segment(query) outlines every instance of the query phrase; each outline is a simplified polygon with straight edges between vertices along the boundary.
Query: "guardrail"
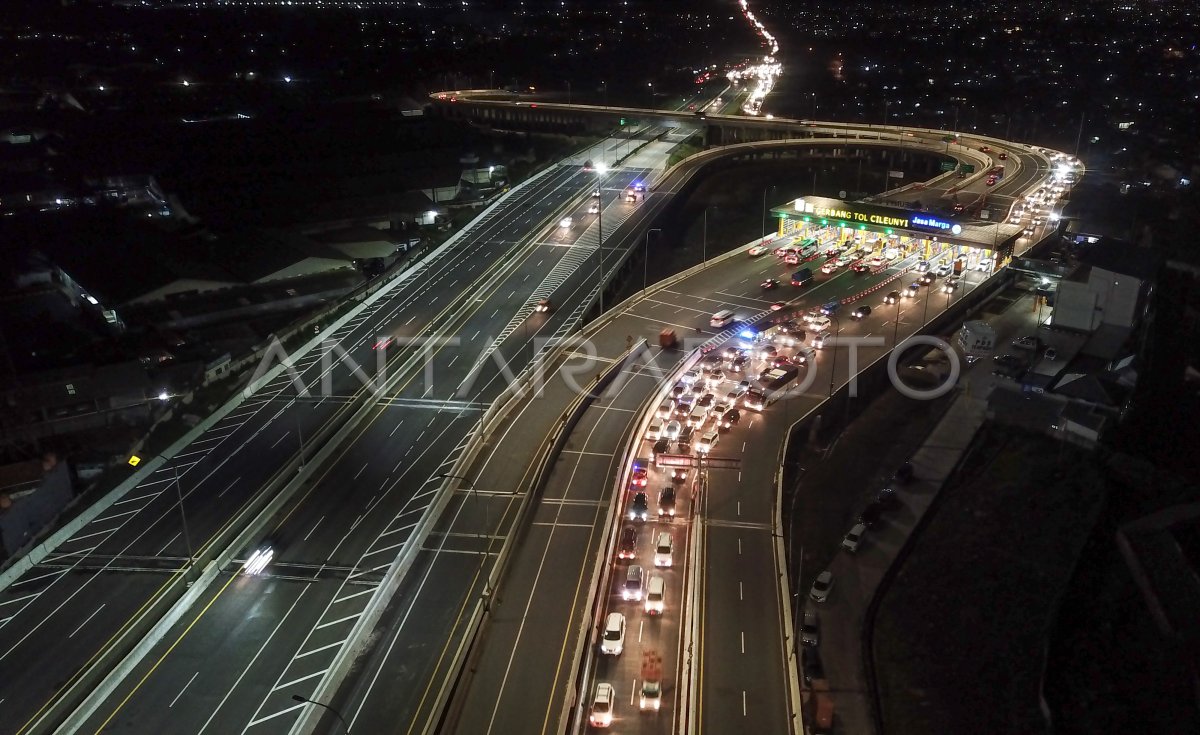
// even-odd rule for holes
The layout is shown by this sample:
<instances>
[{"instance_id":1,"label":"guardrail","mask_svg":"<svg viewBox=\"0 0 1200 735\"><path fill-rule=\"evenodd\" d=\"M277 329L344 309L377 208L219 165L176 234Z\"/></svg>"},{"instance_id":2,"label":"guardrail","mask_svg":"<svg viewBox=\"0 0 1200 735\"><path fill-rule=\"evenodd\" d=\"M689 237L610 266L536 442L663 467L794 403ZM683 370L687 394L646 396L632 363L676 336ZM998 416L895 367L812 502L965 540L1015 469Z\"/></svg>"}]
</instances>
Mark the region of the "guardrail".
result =
<instances>
[{"instance_id":1,"label":"guardrail","mask_svg":"<svg viewBox=\"0 0 1200 735\"><path fill-rule=\"evenodd\" d=\"M525 522L536 505L533 500L540 495L553 470L555 464L576 425L592 404L623 369L631 357L640 353L647 344L643 338L601 373L587 392L579 395L558 418L552 434L548 435L538 451L539 461L519 506L512 526L513 532L509 533L489 574L487 583L494 592L498 590L504 577L514 549L527 528ZM476 660L482 649L480 644L491 609L482 598L477 603L467 627L469 631L456 651L448 670L457 672L451 686L443 686L436 698L431 717L424 732L429 733L446 731L457 719L459 711L446 709L453 701L453 695L466 681L466 672L471 670L469 662ZM563 355L555 355L555 361Z\"/></svg>"}]
</instances>

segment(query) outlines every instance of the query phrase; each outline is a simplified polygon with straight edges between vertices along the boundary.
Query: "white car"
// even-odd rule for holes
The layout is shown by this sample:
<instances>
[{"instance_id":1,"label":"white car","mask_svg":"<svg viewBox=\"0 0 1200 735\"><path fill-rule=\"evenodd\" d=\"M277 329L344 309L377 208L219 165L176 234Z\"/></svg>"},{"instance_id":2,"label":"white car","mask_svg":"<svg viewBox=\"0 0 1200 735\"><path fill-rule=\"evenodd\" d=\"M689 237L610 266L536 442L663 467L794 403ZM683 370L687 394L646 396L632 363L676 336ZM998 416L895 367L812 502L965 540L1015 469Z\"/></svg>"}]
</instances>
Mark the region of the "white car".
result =
<instances>
[{"instance_id":1,"label":"white car","mask_svg":"<svg viewBox=\"0 0 1200 735\"><path fill-rule=\"evenodd\" d=\"M600 208L599 203L593 202L588 209L588 214L592 214L592 215L600 213Z\"/></svg>"},{"instance_id":2,"label":"white car","mask_svg":"<svg viewBox=\"0 0 1200 735\"><path fill-rule=\"evenodd\" d=\"M756 257L762 255L767 252L768 248L762 245L755 245L748 249L748 255L751 257Z\"/></svg>"},{"instance_id":3,"label":"white car","mask_svg":"<svg viewBox=\"0 0 1200 735\"><path fill-rule=\"evenodd\" d=\"M672 420L666 424L665 430L661 436L673 441L677 440L682 429L680 421L676 420Z\"/></svg>"},{"instance_id":4,"label":"white car","mask_svg":"<svg viewBox=\"0 0 1200 735\"><path fill-rule=\"evenodd\" d=\"M887 261L881 256L874 256L868 261L868 265L873 268L877 268L883 266Z\"/></svg>"},{"instance_id":5,"label":"white car","mask_svg":"<svg viewBox=\"0 0 1200 735\"><path fill-rule=\"evenodd\" d=\"M951 274L953 269L951 265L947 263L942 263L937 266L935 272L938 277L943 277L947 276Z\"/></svg>"},{"instance_id":6,"label":"white car","mask_svg":"<svg viewBox=\"0 0 1200 735\"><path fill-rule=\"evenodd\" d=\"M976 270L981 271L987 271L991 270L993 263L993 259L989 258L981 258L978 262L976 266Z\"/></svg>"},{"instance_id":7,"label":"white car","mask_svg":"<svg viewBox=\"0 0 1200 735\"><path fill-rule=\"evenodd\" d=\"M573 225L573 217L565 217L560 220L559 224L560 228L567 229L571 228Z\"/></svg>"},{"instance_id":8,"label":"white car","mask_svg":"<svg viewBox=\"0 0 1200 735\"><path fill-rule=\"evenodd\" d=\"M830 336L826 333L821 333L814 337L811 342L811 348L818 350L822 350Z\"/></svg>"},{"instance_id":9,"label":"white car","mask_svg":"<svg viewBox=\"0 0 1200 735\"><path fill-rule=\"evenodd\" d=\"M826 274L830 274L837 270L840 266L839 262L834 260L830 260L823 265L820 269L822 273Z\"/></svg>"},{"instance_id":10,"label":"white car","mask_svg":"<svg viewBox=\"0 0 1200 735\"><path fill-rule=\"evenodd\" d=\"M814 601L820 603L826 601L833 585L833 579L832 574L829 570L825 570L818 575L813 584L810 590L809 597Z\"/></svg>"},{"instance_id":11,"label":"white car","mask_svg":"<svg viewBox=\"0 0 1200 735\"><path fill-rule=\"evenodd\" d=\"M816 332L822 332L829 329L832 324L832 322L830 318L826 316L818 316L809 322L809 328Z\"/></svg>"},{"instance_id":12,"label":"white car","mask_svg":"<svg viewBox=\"0 0 1200 735\"><path fill-rule=\"evenodd\" d=\"M616 656L622 653L624 645L626 630L626 618L622 613L612 612L607 617L601 643L601 653Z\"/></svg>"},{"instance_id":13,"label":"white car","mask_svg":"<svg viewBox=\"0 0 1200 735\"><path fill-rule=\"evenodd\" d=\"M611 684L602 682L597 685L593 701L590 709L589 722L593 727L603 728L611 725L615 703L615 692Z\"/></svg>"},{"instance_id":14,"label":"white car","mask_svg":"<svg viewBox=\"0 0 1200 735\"><path fill-rule=\"evenodd\" d=\"M842 267L847 265L852 262L853 262L854 258L848 255L843 255L835 261L837 266Z\"/></svg>"},{"instance_id":15,"label":"white car","mask_svg":"<svg viewBox=\"0 0 1200 735\"><path fill-rule=\"evenodd\" d=\"M843 540L841 545L842 549L853 554L858 551L862 538L866 530L866 526L862 523L858 523L847 533Z\"/></svg>"}]
</instances>

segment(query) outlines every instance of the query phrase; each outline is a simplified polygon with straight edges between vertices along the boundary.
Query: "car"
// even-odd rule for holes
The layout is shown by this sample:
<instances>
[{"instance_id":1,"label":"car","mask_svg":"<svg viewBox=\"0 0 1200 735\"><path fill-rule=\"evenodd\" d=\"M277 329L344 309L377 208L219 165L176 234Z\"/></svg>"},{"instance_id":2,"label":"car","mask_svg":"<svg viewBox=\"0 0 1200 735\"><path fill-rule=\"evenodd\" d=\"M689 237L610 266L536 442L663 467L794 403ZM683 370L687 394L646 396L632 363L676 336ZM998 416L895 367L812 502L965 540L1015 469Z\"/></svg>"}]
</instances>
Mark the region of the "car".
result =
<instances>
[{"instance_id":1,"label":"car","mask_svg":"<svg viewBox=\"0 0 1200 735\"><path fill-rule=\"evenodd\" d=\"M840 257L835 261L838 267L843 267L848 265L854 261L854 258L847 254Z\"/></svg>"},{"instance_id":2,"label":"car","mask_svg":"<svg viewBox=\"0 0 1200 735\"><path fill-rule=\"evenodd\" d=\"M570 229L573 225L573 218L568 216L561 219L559 223L559 227L563 229Z\"/></svg>"},{"instance_id":3,"label":"car","mask_svg":"<svg viewBox=\"0 0 1200 735\"><path fill-rule=\"evenodd\" d=\"M1012 346L1024 349L1037 350L1040 348L1040 341L1036 336L1028 335L1016 337L1011 342Z\"/></svg>"},{"instance_id":4,"label":"car","mask_svg":"<svg viewBox=\"0 0 1200 735\"><path fill-rule=\"evenodd\" d=\"M959 288L959 282L957 278L952 278L945 281L942 286L942 291L945 293L953 293Z\"/></svg>"},{"instance_id":5,"label":"car","mask_svg":"<svg viewBox=\"0 0 1200 735\"><path fill-rule=\"evenodd\" d=\"M550 299L544 298L539 300L535 306L535 312L540 313L549 313L552 309L552 305Z\"/></svg>"},{"instance_id":6,"label":"car","mask_svg":"<svg viewBox=\"0 0 1200 735\"><path fill-rule=\"evenodd\" d=\"M799 265L800 261L800 257L798 253L792 252L789 251L784 257L784 263L788 265Z\"/></svg>"},{"instance_id":7,"label":"car","mask_svg":"<svg viewBox=\"0 0 1200 735\"><path fill-rule=\"evenodd\" d=\"M798 366L803 366L809 364L815 357L815 352L809 348L802 346L796 350L798 351L789 359L792 363Z\"/></svg>"},{"instance_id":8,"label":"car","mask_svg":"<svg viewBox=\"0 0 1200 735\"><path fill-rule=\"evenodd\" d=\"M878 268L883 266L888 262L885 258L879 255L876 255L866 262L872 268Z\"/></svg>"},{"instance_id":9,"label":"car","mask_svg":"<svg viewBox=\"0 0 1200 735\"><path fill-rule=\"evenodd\" d=\"M749 381L743 380L736 385L728 392L727 397L731 404L735 406L738 400L750 387Z\"/></svg>"},{"instance_id":10,"label":"car","mask_svg":"<svg viewBox=\"0 0 1200 735\"><path fill-rule=\"evenodd\" d=\"M920 291L921 282L915 282L910 284L904 289L903 294L905 297L912 298L916 297Z\"/></svg>"},{"instance_id":11,"label":"car","mask_svg":"<svg viewBox=\"0 0 1200 735\"><path fill-rule=\"evenodd\" d=\"M589 724L594 727L605 728L611 725L615 703L615 692L612 684L602 682L597 685L589 713Z\"/></svg>"},{"instance_id":12,"label":"car","mask_svg":"<svg viewBox=\"0 0 1200 735\"><path fill-rule=\"evenodd\" d=\"M720 427L724 429L730 429L740 421L740 412L736 409L730 408L721 415L720 423Z\"/></svg>"},{"instance_id":13,"label":"car","mask_svg":"<svg viewBox=\"0 0 1200 735\"><path fill-rule=\"evenodd\" d=\"M851 312L850 317L855 320L860 321L869 316L872 310L870 306L866 305L860 305Z\"/></svg>"},{"instance_id":14,"label":"car","mask_svg":"<svg viewBox=\"0 0 1200 735\"><path fill-rule=\"evenodd\" d=\"M602 654L617 656L621 654L624 647L626 628L626 620L624 614L613 612L607 616L601 640L600 650Z\"/></svg>"},{"instance_id":15,"label":"car","mask_svg":"<svg viewBox=\"0 0 1200 735\"><path fill-rule=\"evenodd\" d=\"M592 215L599 214L600 210L600 206L598 202L594 202L589 205L588 214Z\"/></svg>"},{"instance_id":16,"label":"car","mask_svg":"<svg viewBox=\"0 0 1200 735\"><path fill-rule=\"evenodd\" d=\"M820 573L814 581L810 589L809 596L814 602L822 603L826 601L833 585L833 578L832 574L828 569Z\"/></svg>"},{"instance_id":17,"label":"car","mask_svg":"<svg viewBox=\"0 0 1200 735\"><path fill-rule=\"evenodd\" d=\"M654 457L656 458L661 455L669 453L670 451L671 440L670 440L665 437L657 439L652 451Z\"/></svg>"},{"instance_id":18,"label":"car","mask_svg":"<svg viewBox=\"0 0 1200 735\"><path fill-rule=\"evenodd\" d=\"M841 303L842 302L834 300L836 301L830 301L824 304L820 308L820 314L827 317L832 316L840 309Z\"/></svg>"},{"instance_id":19,"label":"car","mask_svg":"<svg viewBox=\"0 0 1200 735\"><path fill-rule=\"evenodd\" d=\"M772 359L769 364L773 368L786 368L796 364L805 364L802 354L800 361L796 362L791 358L784 356L778 356Z\"/></svg>"},{"instance_id":20,"label":"car","mask_svg":"<svg viewBox=\"0 0 1200 735\"><path fill-rule=\"evenodd\" d=\"M872 501L863 509L857 520L868 528L873 528L877 525L881 518L883 508L876 501Z\"/></svg>"},{"instance_id":21,"label":"car","mask_svg":"<svg viewBox=\"0 0 1200 735\"><path fill-rule=\"evenodd\" d=\"M619 541L617 558L622 560L634 558L636 554L637 536L637 530L632 526L626 526L622 531Z\"/></svg>"},{"instance_id":22,"label":"car","mask_svg":"<svg viewBox=\"0 0 1200 735\"><path fill-rule=\"evenodd\" d=\"M862 274L869 273L872 269L872 267L866 263L860 261L851 267L852 271L857 274Z\"/></svg>"},{"instance_id":23,"label":"car","mask_svg":"<svg viewBox=\"0 0 1200 735\"><path fill-rule=\"evenodd\" d=\"M681 377L679 381L686 385L693 385L701 378L701 371L694 368L687 370Z\"/></svg>"},{"instance_id":24,"label":"car","mask_svg":"<svg viewBox=\"0 0 1200 735\"><path fill-rule=\"evenodd\" d=\"M739 373L743 372L750 359L744 355L739 355L730 362L728 366L731 372Z\"/></svg>"},{"instance_id":25,"label":"car","mask_svg":"<svg viewBox=\"0 0 1200 735\"><path fill-rule=\"evenodd\" d=\"M661 489L658 501L658 515L660 518L667 517L673 518L676 513L676 501L675 490L673 486L668 486Z\"/></svg>"},{"instance_id":26,"label":"car","mask_svg":"<svg viewBox=\"0 0 1200 735\"><path fill-rule=\"evenodd\" d=\"M1007 152L1000 152L997 157L1001 160L1007 160L1008 156Z\"/></svg>"},{"instance_id":27,"label":"car","mask_svg":"<svg viewBox=\"0 0 1200 735\"><path fill-rule=\"evenodd\" d=\"M673 565L673 538L670 532L666 531L661 531L656 538L654 564L657 567L669 567Z\"/></svg>"},{"instance_id":28,"label":"car","mask_svg":"<svg viewBox=\"0 0 1200 735\"><path fill-rule=\"evenodd\" d=\"M896 304L900 301L901 295L899 291L890 291L884 298L883 302L885 305Z\"/></svg>"},{"instance_id":29,"label":"car","mask_svg":"<svg viewBox=\"0 0 1200 735\"><path fill-rule=\"evenodd\" d=\"M597 188L593 190L591 195L593 198L597 198L601 197L601 189Z\"/></svg>"},{"instance_id":30,"label":"car","mask_svg":"<svg viewBox=\"0 0 1200 735\"><path fill-rule=\"evenodd\" d=\"M835 260L830 260L820 267L820 271L824 274L831 274L837 270L840 267Z\"/></svg>"},{"instance_id":31,"label":"car","mask_svg":"<svg viewBox=\"0 0 1200 735\"><path fill-rule=\"evenodd\" d=\"M624 201L627 203L635 203L637 200L637 194L633 191L626 191L624 197Z\"/></svg>"},{"instance_id":32,"label":"car","mask_svg":"<svg viewBox=\"0 0 1200 735\"><path fill-rule=\"evenodd\" d=\"M976 266L976 270L981 271L988 271L992 268L993 262L993 258L981 258L978 262Z\"/></svg>"},{"instance_id":33,"label":"car","mask_svg":"<svg viewBox=\"0 0 1200 735\"><path fill-rule=\"evenodd\" d=\"M890 487L885 487L878 491L875 502L884 510L889 510L898 507L899 501L896 491Z\"/></svg>"},{"instance_id":34,"label":"car","mask_svg":"<svg viewBox=\"0 0 1200 735\"><path fill-rule=\"evenodd\" d=\"M376 341L373 346L373 350L382 350L394 343L395 337L390 335L381 338Z\"/></svg>"},{"instance_id":35,"label":"car","mask_svg":"<svg viewBox=\"0 0 1200 735\"><path fill-rule=\"evenodd\" d=\"M628 512L628 516L629 520L636 520L645 521L648 517L648 504L647 497L645 492L637 492L630 504Z\"/></svg>"},{"instance_id":36,"label":"car","mask_svg":"<svg viewBox=\"0 0 1200 735\"><path fill-rule=\"evenodd\" d=\"M756 245L749 248L747 252L750 257L757 257L762 255L767 252L767 248L762 245Z\"/></svg>"},{"instance_id":37,"label":"car","mask_svg":"<svg viewBox=\"0 0 1200 735\"><path fill-rule=\"evenodd\" d=\"M769 290L777 288L779 284L779 280L772 278L768 278L760 283L760 287L764 290Z\"/></svg>"},{"instance_id":38,"label":"car","mask_svg":"<svg viewBox=\"0 0 1200 735\"><path fill-rule=\"evenodd\" d=\"M930 272L925 272L918 281L923 285L929 285L933 283L936 278L934 274Z\"/></svg>"},{"instance_id":39,"label":"car","mask_svg":"<svg viewBox=\"0 0 1200 735\"><path fill-rule=\"evenodd\" d=\"M991 150L989 146L985 145L983 145L978 149L982 152L990 152Z\"/></svg>"},{"instance_id":40,"label":"car","mask_svg":"<svg viewBox=\"0 0 1200 735\"><path fill-rule=\"evenodd\" d=\"M773 345L765 345L759 349L759 359L768 360L775 358L778 354L777 348Z\"/></svg>"},{"instance_id":41,"label":"car","mask_svg":"<svg viewBox=\"0 0 1200 735\"><path fill-rule=\"evenodd\" d=\"M659 615L664 612L665 604L665 588L666 582L663 576L655 574L650 576L647 586L644 610L648 615ZM644 710L646 706L644 701L639 707Z\"/></svg>"},{"instance_id":42,"label":"car","mask_svg":"<svg viewBox=\"0 0 1200 735\"><path fill-rule=\"evenodd\" d=\"M677 399L685 394L688 390L688 386L682 383L678 383L672 388L671 395L673 398Z\"/></svg>"},{"instance_id":43,"label":"car","mask_svg":"<svg viewBox=\"0 0 1200 735\"><path fill-rule=\"evenodd\" d=\"M583 170L589 172L594 170L594 166L592 160L588 159L583 164Z\"/></svg>"},{"instance_id":44,"label":"car","mask_svg":"<svg viewBox=\"0 0 1200 735\"><path fill-rule=\"evenodd\" d=\"M776 247L772 252L774 256L781 258L785 257L789 249L785 246Z\"/></svg>"},{"instance_id":45,"label":"car","mask_svg":"<svg viewBox=\"0 0 1200 735\"><path fill-rule=\"evenodd\" d=\"M678 439L682 426L681 422L677 420L672 420L666 424L663 436L668 439L673 441Z\"/></svg>"},{"instance_id":46,"label":"car","mask_svg":"<svg viewBox=\"0 0 1200 735\"><path fill-rule=\"evenodd\" d=\"M985 186L994 186L997 182L997 178L993 176L989 176L985 181Z\"/></svg>"},{"instance_id":47,"label":"car","mask_svg":"<svg viewBox=\"0 0 1200 735\"><path fill-rule=\"evenodd\" d=\"M825 678L823 667L817 647L804 647L801 652L803 677L806 683L810 684L815 680L821 680Z\"/></svg>"},{"instance_id":48,"label":"car","mask_svg":"<svg viewBox=\"0 0 1200 735\"><path fill-rule=\"evenodd\" d=\"M707 383L710 388L718 387L726 378L724 371L718 367L710 372L707 378Z\"/></svg>"},{"instance_id":49,"label":"car","mask_svg":"<svg viewBox=\"0 0 1200 735\"><path fill-rule=\"evenodd\" d=\"M676 399L675 415L681 419L686 419L690 414L694 405L695 399L695 395L690 388Z\"/></svg>"},{"instance_id":50,"label":"car","mask_svg":"<svg viewBox=\"0 0 1200 735\"><path fill-rule=\"evenodd\" d=\"M803 646L817 646L819 643L819 621L815 612L806 610L803 614L801 626L801 641Z\"/></svg>"},{"instance_id":51,"label":"car","mask_svg":"<svg viewBox=\"0 0 1200 735\"><path fill-rule=\"evenodd\" d=\"M688 453L695 430L693 426L687 425L683 427L677 440L680 450L685 453Z\"/></svg>"},{"instance_id":52,"label":"car","mask_svg":"<svg viewBox=\"0 0 1200 735\"><path fill-rule=\"evenodd\" d=\"M862 538L866 531L866 526L862 523L856 523L846 535L842 541L841 548L850 553L856 553L861 543Z\"/></svg>"},{"instance_id":53,"label":"car","mask_svg":"<svg viewBox=\"0 0 1200 735\"><path fill-rule=\"evenodd\" d=\"M673 467L670 471L669 475L671 480L674 482L684 482L687 478L687 468Z\"/></svg>"},{"instance_id":54,"label":"car","mask_svg":"<svg viewBox=\"0 0 1200 735\"><path fill-rule=\"evenodd\" d=\"M923 260L918 262L915 268L916 272L920 273L924 273L928 271L931 267L928 261Z\"/></svg>"},{"instance_id":55,"label":"car","mask_svg":"<svg viewBox=\"0 0 1200 735\"><path fill-rule=\"evenodd\" d=\"M819 318L811 322L809 328L813 331L818 333L828 330L832 324L832 320L828 317L819 317Z\"/></svg>"},{"instance_id":56,"label":"car","mask_svg":"<svg viewBox=\"0 0 1200 735\"><path fill-rule=\"evenodd\" d=\"M952 273L953 269L952 265L948 263L941 263L936 268L934 272L939 277L944 277L948 276Z\"/></svg>"},{"instance_id":57,"label":"car","mask_svg":"<svg viewBox=\"0 0 1200 735\"><path fill-rule=\"evenodd\" d=\"M639 182L635 182L632 188L636 192L642 193L646 191L646 184L640 181Z\"/></svg>"},{"instance_id":58,"label":"car","mask_svg":"<svg viewBox=\"0 0 1200 735\"><path fill-rule=\"evenodd\" d=\"M648 460L640 458L634 460L631 471L630 482L630 487L643 487L647 485L648 471Z\"/></svg>"},{"instance_id":59,"label":"car","mask_svg":"<svg viewBox=\"0 0 1200 735\"><path fill-rule=\"evenodd\" d=\"M703 407L707 408L712 406L715 400L714 394L710 392L706 392L700 396L695 405L698 407Z\"/></svg>"}]
</instances>

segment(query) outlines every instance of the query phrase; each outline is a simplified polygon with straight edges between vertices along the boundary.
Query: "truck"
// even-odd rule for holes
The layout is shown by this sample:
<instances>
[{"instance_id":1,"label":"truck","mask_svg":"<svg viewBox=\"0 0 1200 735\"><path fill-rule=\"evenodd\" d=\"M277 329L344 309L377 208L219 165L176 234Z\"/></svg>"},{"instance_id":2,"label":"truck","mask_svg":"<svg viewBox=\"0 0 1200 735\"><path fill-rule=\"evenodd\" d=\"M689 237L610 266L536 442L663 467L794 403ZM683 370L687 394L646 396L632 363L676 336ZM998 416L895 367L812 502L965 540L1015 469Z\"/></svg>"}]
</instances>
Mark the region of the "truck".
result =
<instances>
[{"instance_id":1,"label":"truck","mask_svg":"<svg viewBox=\"0 0 1200 735\"><path fill-rule=\"evenodd\" d=\"M996 336L995 329L989 324L981 320L971 320L964 322L957 335L958 345L969 363L973 362L990 354L996 345Z\"/></svg>"},{"instance_id":2,"label":"truck","mask_svg":"<svg viewBox=\"0 0 1200 735\"><path fill-rule=\"evenodd\" d=\"M650 650L643 653L641 676L642 684L639 702L639 709L644 711L648 710L657 711L661 708L662 690L662 658L656 651Z\"/></svg>"}]
</instances>

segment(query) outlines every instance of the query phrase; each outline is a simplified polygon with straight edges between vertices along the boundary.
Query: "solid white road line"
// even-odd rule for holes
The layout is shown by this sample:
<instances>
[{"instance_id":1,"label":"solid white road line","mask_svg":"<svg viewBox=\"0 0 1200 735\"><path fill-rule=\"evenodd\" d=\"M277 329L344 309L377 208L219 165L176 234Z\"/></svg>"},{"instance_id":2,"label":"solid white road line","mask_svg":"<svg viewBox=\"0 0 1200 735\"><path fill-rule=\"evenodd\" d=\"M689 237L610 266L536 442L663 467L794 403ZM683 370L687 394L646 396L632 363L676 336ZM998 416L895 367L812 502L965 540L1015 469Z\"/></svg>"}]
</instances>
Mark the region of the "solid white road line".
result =
<instances>
[{"instance_id":1,"label":"solid white road line","mask_svg":"<svg viewBox=\"0 0 1200 735\"><path fill-rule=\"evenodd\" d=\"M102 610L106 603L102 603L97 609L82 622L76 628L71 634L69 634L68 638L72 638L80 629L96 615Z\"/></svg>"},{"instance_id":2,"label":"solid white road line","mask_svg":"<svg viewBox=\"0 0 1200 735\"><path fill-rule=\"evenodd\" d=\"M173 708L174 704L175 704L198 675L199 671L196 671L181 690L179 692L172 700L168 706L168 708Z\"/></svg>"}]
</instances>

